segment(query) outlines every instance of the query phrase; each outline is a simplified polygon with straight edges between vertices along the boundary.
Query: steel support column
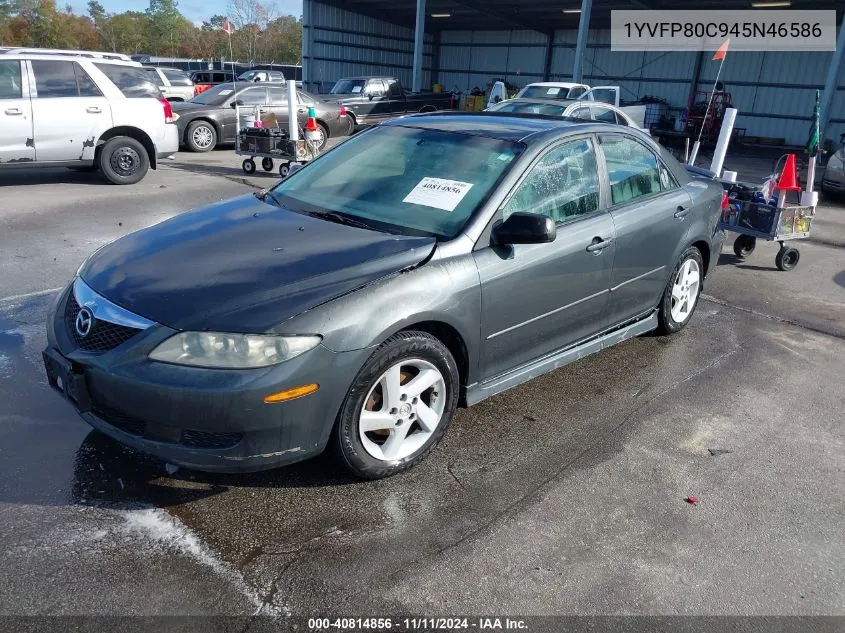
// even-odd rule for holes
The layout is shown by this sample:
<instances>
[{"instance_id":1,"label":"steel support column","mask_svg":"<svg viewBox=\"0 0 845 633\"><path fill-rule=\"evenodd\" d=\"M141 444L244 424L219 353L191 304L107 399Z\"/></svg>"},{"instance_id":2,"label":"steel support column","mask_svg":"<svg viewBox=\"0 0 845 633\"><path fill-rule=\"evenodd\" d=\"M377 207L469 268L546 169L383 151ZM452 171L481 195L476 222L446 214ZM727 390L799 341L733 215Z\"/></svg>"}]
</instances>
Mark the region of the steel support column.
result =
<instances>
[{"instance_id":1,"label":"steel support column","mask_svg":"<svg viewBox=\"0 0 845 633\"><path fill-rule=\"evenodd\" d=\"M824 89L820 103L820 140L822 143L825 136L825 132L831 118L831 110L834 98L837 88L839 72L845 55L845 15L840 25L836 48L831 57Z\"/></svg>"},{"instance_id":2,"label":"steel support column","mask_svg":"<svg viewBox=\"0 0 845 633\"><path fill-rule=\"evenodd\" d=\"M555 32L553 31L547 34L547 40L545 50L543 78L544 81L550 81L552 63Z\"/></svg>"},{"instance_id":3,"label":"steel support column","mask_svg":"<svg viewBox=\"0 0 845 633\"><path fill-rule=\"evenodd\" d=\"M312 61L313 49L313 36L314 32L312 4L314 0L303 0L303 24L301 61L302 67L302 77L303 87L307 90L311 90L317 92L313 83L315 81Z\"/></svg>"},{"instance_id":4,"label":"steel support column","mask_svg":"<svg viewBox=\"0 0 845 633\"><path fill-rule=\"evenodd\" d=\"M416 15L416 22L414 42L412 85L412 92L420 92L422 87L423 74L422 70L424 46L425 26L425 16L426 0L417 0Z\"/></svg>"},{"instance_id":5,"label":"steel support column","mask_svg":"<svg viewBox=\"0 0 845 633\"><path fill-rule=\"evenodd\" d=\"M592 0L582 0L580 19L575 55L572 81L577 83L582 81L583 71L583 59L588 37Z\"/></svg>"}]
</instances>

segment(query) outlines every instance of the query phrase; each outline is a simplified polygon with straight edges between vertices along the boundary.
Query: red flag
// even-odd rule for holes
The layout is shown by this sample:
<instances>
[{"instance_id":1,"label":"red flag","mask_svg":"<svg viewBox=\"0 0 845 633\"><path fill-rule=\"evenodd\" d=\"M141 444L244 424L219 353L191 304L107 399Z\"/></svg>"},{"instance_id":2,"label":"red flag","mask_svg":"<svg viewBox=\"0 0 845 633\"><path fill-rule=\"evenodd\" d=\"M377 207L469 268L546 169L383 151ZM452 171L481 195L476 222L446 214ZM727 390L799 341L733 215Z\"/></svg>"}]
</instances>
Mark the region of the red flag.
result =
<instances>
[{"instance_id":1,"label":"red flag","mask_svg":"<svg viewBox=\"0 0 845 633\"><path fill-rule=\"evenodd\" d=\"M234 29L227 16L223 24L223 28L222 30L228 34L231 35L234 30Z\"/></svg>"},{"instance_id":2,"label":"red flag","mask_svg":"<svg viewBox=\"0 0 845 633\"><path fill-rule=\"evenodd\" d=\"M727 39L719 48L714 55L712 59L713 61L724 60L726 56L729 47L730 39Z\"/></svg>"}]
</instances>

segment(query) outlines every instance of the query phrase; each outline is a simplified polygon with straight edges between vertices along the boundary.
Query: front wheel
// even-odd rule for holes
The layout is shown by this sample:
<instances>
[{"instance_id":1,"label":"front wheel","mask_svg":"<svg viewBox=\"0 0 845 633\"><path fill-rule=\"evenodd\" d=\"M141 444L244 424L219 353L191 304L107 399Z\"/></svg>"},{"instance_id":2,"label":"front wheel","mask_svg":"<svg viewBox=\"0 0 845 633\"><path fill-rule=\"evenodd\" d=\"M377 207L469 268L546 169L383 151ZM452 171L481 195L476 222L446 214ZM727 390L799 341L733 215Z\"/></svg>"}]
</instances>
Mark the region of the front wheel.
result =
<instances>
[{"instance_id":1,"label":"front wheel","mask_svg":"<svg viewBox=\"0 0 845 633\"><path fill-rule=\"evenodd\" d=\"M407 331L396 334L380 345L354 379L339 414L333 434L333 442L342 463L357 476L368 479L384 478L406 470L426 457L440 440L454 415L458 400L459 376L454 358L442 342L426 332Z\"/></svg>"},{"instance_id":2,"label":"front wheel","mask_svg":"<svg viewBox=\"0 0 845 633\"><path fill-rule=\"evenodd\" d=\"M658 333L663 334L673 334L684 328L693 314L701 292L704 270L701 252L696 247L690 247L682 255L667 283L658 311Z\"/></svg>"},{"instance_id":3,"label":"front wheel","mask_svg":"<svg viewBox=\"0 0 845 633\"><path fill-rule=\"evenodd\" d=\"M137 140L131 137L119 136L109 140L103 145L99 155L99 167L103 174L111 183L121 185L134 184L143 179L149 169L150 161L146 148Z\"/></svg>"},{"instance_id":4,"label":"front wheel","mask_svg":"<svg viewBox=\"0 0 845 633\"><path fill-rule=\"evenodd\" d=\"M253 174L256 170L256 164L252 158L247 158L242 163L242 167L243 171L247 174Z\"/></svg>"},{"instance_id":5,"label":"front wheel","mask_svg":"<svg viewBox=\"0 0 845 633\"><path fill-rule=\"evenodd\" d=\"M268 172L272 172L274 168L273 158L265 157L262 160L262 167L264 171Z\"/></svg>"},{"instance_id":6,"label":"front wheel","mask_svg":"<svg viewBox=\"0 0 845 633\"><path fill-rule=\"evenodd\" d=\"M800 255L799 251L795 248L789 246L783 245L778 252L776 256L776 265L779 270L784 271L790 271L794 269L799 261Z\"/></svg>"}]
</instances>

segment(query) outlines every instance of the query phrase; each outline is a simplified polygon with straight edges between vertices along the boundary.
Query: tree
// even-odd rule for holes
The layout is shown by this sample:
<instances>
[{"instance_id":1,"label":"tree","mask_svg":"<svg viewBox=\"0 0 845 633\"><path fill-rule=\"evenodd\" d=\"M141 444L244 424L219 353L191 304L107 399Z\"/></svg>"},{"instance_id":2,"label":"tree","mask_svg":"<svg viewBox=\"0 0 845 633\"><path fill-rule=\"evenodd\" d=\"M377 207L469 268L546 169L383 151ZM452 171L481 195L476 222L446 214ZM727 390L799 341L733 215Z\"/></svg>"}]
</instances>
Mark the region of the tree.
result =
<instances>
[{"instance_id":1,"label":"tree","mask_svg":"<svg viewBox=\"0 0 845 633\"><path fill-rule=\"evenodd\" d=\"M275 3L263 3L256 0L229 0L228 4L229 18L237 30L233 37L233 44L236 49L235 56L244 55L249 64L253 64L258 56L260 43L268 24L273 18L275 14Z\"/></svg>"},{"instance_id":2,"label":"tree","mask_svg":"<svg viewBox=\"0 0 845 633\"><path fill-rule=\"evenodd\" d=\"M149 7L146 12L148 20L148 43L152 49L158 52L165 52L173 55L181 42L182 31L180 27L184 19L178 10L176 0L150 0Z\"/></svg>"}]
</instances>

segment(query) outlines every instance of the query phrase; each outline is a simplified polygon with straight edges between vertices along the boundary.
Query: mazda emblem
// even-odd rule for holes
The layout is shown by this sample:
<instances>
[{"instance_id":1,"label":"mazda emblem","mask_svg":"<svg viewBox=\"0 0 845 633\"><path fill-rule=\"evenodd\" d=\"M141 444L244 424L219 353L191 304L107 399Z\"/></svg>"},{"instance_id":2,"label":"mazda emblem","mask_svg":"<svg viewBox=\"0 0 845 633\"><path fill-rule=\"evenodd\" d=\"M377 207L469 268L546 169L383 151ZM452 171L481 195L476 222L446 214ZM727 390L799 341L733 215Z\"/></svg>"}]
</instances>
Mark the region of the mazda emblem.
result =
<instances>
[{"instance_id":1,"label":"mazda emblem","mask_svg":"<svg viewBox=\"0 0 845 633\"><path fill-rule=\"evenodd\" d=\"M86 337L90 334L92 327L94 318L92 312L86 307L82 307L78 313L75 322L75 328L80 337Z\"/></svg>"}]
</instances>

